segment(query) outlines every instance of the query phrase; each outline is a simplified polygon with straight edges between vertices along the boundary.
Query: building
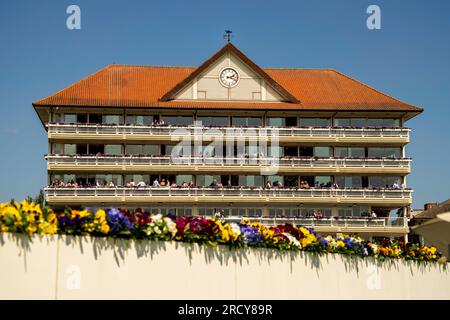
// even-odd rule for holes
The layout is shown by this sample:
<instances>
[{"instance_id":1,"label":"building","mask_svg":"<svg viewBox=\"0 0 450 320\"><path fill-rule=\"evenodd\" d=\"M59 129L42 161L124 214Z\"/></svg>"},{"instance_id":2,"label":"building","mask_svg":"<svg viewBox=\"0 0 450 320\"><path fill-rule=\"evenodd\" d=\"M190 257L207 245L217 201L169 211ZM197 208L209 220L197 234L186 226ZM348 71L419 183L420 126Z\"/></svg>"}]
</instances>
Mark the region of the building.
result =
<instances>
[{"instance_id":1,"label":"building","mask_svg":"<svg viewBox=\"0 0 450 320\"><path fill-rule=\"evenodd\" d=\"M261 68L230 42L198 67L144 66L110 65L48 97L32 103L48 134L49 147L47 157L49 186L45 189L47 204L57 208L67 205L96 207L119 206L146 208L150 211L180 215L211 215L218 212L231 219L247 216L280 222L294 220L298 223L314 226L320 233L357 232L369 236L405 236L409 231L405 214L412 201L412 190L407 188L406 177L410 172L411 160L406 156L405 148L410 138L410 129L405 126L407 120L421 113L422 109L402 102L332 69L289 69ZM396 218L388 215L393 209L399 213Z\"/></svg>"},{"instance_id":2,"label":"building","mask_svg":"<svg viewBox=\"0 0 450 320\"><path fill-rule=\"evenodd\" d=\"M440 203L425 203L423 210L414 210L412 217L409 222L409 226L410 226L412 230L416 227L425 223L428 223L434 219L436 219L439 214L450 212L450 198ZM411 230L410 236L410 240L412 240L423 245L429 245L425 239L417 233Z\"/></svg>"}]
</instances>

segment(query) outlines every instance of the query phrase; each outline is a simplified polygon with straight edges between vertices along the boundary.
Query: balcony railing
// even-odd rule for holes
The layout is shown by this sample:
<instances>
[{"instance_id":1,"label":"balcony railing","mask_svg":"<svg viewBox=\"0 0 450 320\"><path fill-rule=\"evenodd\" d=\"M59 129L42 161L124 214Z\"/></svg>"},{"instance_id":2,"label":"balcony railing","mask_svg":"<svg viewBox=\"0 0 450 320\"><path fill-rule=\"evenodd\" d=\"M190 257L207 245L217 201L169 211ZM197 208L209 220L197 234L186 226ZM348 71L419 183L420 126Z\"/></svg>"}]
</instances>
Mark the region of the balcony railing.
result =
<instances>
[{"instance_id":1,"label":"balcony railing","mask_svg":"<svg viewBox=\"0 0 450 320\"><path fill-rule=\"evenodd\" d=\"M295 188L279 188L265 189L258 187L248 188L250 187L213 188L209 187L201 188L155 187L114 187L110 188L100 187L64 188L47 187L45 190L47 196L55 197L62 196L87 196L100 197L104 196L113 197L172 197L219 197L225 200L228 197L279 197L292 198L295 202L295 197L308 198L320 198L325 200L331 198L337 198L379 199L394 200L411 199L412 193L412 189L344 189L322 188L299 189Z\"/></svg>"},{"instance_id":2,"label":"balcony railing","mask_svg":"<svg viewBox=\"0 0 450 320\"><path fill-rule=\"evenodd\" d=\"M259 222L265 225L269 225L292 224L315 228L318 227L331 227L350 228L354 227L375 228L388 228L397 227L408 228L408 219L405 217L379 217L375 218L369 217L354 217L350 218L346 217L336 217L318 218L302 217L298 216L296 217L247 217L253 222ZM223 217L228 222L239 222L245 217Z\"/></svg>"},{"instance_id":3,"label":"balcony railing","mask_svg":"<svg viewBox=\"0 0 450 320\"><path fill-rule=\"evenodd\" d=\"M229 166L264 165L276 164L280 166L315 168L397 168L410 168L411 159L407 158L344 158L302 157L285 157L279 158L257 157L235 158L197 157L146 156L118 155L113 156L103 155L47 155L46 158L49 164L56 165L60 164L83 165L144 165L148 166L155 165L189 165L214 165Z\"/></svg>"},{"instance_id":4,"label":"balcony railing","mask_svg":"<svg viewBox=\"0 0 450 320\"><path fill-rule=\"evenodd\" d=\"M343 127L288 127L284 128L276 127L227 127L175 126L120 125L96 124L53 124L47 124L48 133L94 134L125 134L130 135L137 134L183 136L187 134L191 136L210 134L228 136L278 136L283 137L287 136L298 137L385 137L409 138L410 128L404 128L366 127L363 128Z\"/></svg>"}]
</instances>

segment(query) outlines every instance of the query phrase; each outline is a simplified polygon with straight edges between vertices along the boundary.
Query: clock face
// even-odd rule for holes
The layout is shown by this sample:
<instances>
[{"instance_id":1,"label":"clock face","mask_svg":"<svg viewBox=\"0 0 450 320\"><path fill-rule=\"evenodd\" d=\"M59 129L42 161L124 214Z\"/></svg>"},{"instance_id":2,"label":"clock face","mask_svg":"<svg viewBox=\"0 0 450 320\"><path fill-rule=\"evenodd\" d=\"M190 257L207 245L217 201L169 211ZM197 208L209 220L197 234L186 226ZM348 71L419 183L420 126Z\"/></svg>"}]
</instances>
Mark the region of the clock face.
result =
<instances>
[{"instance_id":1,"label":"clock face","mask_svg":"<svg viewBox=\"0 0 450 320\"><path fill-rule=\"evenodd\" d=\"M228 67L222 70L219 75L219 80L222 85L226 87L232 87L236 86L239 80L239 74L234 68Z\"/></svg>"}]
</instances>

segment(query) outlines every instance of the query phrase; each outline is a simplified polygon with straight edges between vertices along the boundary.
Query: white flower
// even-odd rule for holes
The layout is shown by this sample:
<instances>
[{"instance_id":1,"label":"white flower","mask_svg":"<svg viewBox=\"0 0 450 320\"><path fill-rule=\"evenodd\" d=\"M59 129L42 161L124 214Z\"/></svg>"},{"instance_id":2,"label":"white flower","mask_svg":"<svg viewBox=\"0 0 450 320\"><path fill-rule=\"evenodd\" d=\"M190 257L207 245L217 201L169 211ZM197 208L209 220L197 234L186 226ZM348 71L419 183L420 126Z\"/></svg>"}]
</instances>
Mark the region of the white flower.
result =
<instances>
[{"instance_id":1,"label":"white flower","mask_svg":"<svg viewBox=\"0 0 450 320\"><path fill-rule=\"evenodd\" d=\"M283 235L287 237L289 240L290 244L295 246L301 249L302 248L300 243L295 237L288 233L283 233Z\"/></svg>"},{"instance_id":2,"label":"white flower","mask_svg":"<svg viewBox=\"0 0 450 320\"><path fill-rule=\"evenodd\" d=\"M168 230L172 235L174 237L176 234L177 233L176 224L172 219L166 217L165 219L164 217L164 221L166 224L166 226Z\"/></svg>"},{"instance_id":3,"label":"white flower","mask_svg":"<svg viewBox=\"0 0 450 320\"><path fill-rule=\"evenodd\" d=\"M237 233L235 234L239 235L241 234L241 230L238 224L236 223L232 223L228 224L230 225L232 232Z\"/></svg>"},{"instance_id":4,"label":"white flower","mask_svg":"<svg viewBox=\"0 0 450 320\"><path fill-rule=\"evenodd\" d=\"M154 232L158 234L162 233L161 232L161 229L157 226L154 228Z\"/></svg>"},{"instance_id":5,"label":"white flower","mask_svg":"<svg viewBox=\"0 0 450 320\"><path fill-rule=\"evenodd\" d=\"M162 214L155 214L157 215L152 215L151 217L153 222L157 223L161 223L162 221Z\"/></svg>"}]
</instances>

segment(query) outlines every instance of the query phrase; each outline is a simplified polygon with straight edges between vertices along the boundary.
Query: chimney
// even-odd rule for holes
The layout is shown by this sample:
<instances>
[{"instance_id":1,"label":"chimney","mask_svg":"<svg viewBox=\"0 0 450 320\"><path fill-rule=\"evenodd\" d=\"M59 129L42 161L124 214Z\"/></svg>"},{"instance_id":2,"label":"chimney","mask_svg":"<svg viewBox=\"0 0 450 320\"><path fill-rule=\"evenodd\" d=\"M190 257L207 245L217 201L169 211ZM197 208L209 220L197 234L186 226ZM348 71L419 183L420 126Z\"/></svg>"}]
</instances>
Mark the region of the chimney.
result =
<instances>
[{"instance_id":1,"label":"chimney","mask_svg":"<svg viewBox=\"0 0 450 320\"><path fill-rule=\"evenodd\" d=\"M436 203L427 203L425 204L424 205L424 210L428 210L438 206L438 204Z\"/></svg>"}]
</instances>

